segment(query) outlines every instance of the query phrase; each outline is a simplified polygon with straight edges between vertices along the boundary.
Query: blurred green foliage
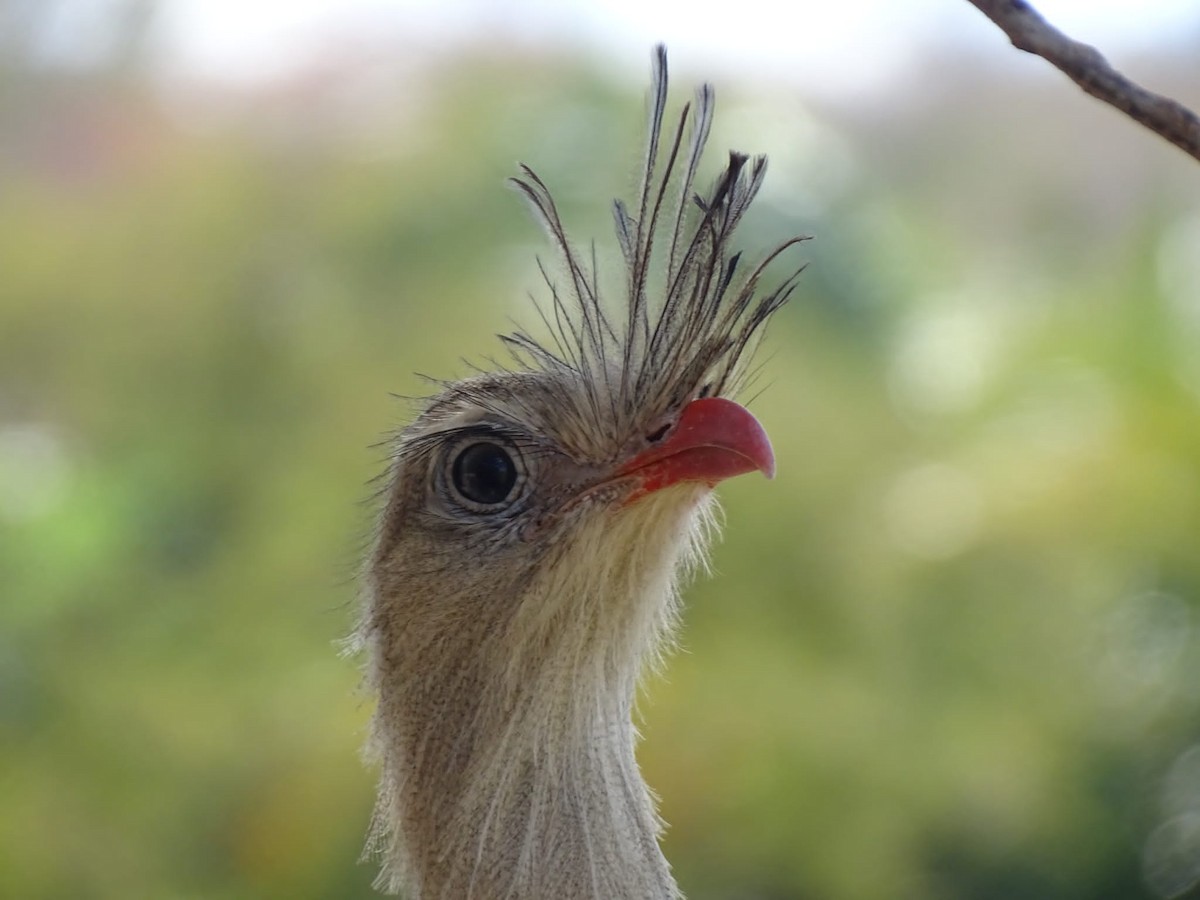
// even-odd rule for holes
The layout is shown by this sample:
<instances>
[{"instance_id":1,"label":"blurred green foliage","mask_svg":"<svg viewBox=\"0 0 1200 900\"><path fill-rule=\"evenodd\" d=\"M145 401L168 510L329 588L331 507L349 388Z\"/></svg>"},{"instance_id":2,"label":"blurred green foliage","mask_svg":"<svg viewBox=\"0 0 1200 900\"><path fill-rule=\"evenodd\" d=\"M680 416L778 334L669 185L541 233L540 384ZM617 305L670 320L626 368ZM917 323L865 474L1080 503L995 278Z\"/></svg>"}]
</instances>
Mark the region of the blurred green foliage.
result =
<instances>
[{"instance_id":1,"label":"blurred green foliage","mask_svg":"<svg viewBox=\"0 0 1200 900\"><path fill-rule=\"evenodd\" d=\"M716 143L746 143L727 123L755 122L775 168L743 243L752 249L799 230L817 233L799 295L774 328L757 411L777 441L778 481L743 479L726 487L728 535L714 556L718 577L693 587L683 645L665 678L648 685L643 765L671 825L665 849L691 899L1132 898L1186 891L1200 859L1200 739L1200 554L1200 220L1194 218L1196 172L1123 122L1076 123L1128 134L1132 157L1114 151L1081 173L1068 124L1047 138L991 140L1006 124L961 100L871 123L832 111L815 118L794 96L752 97L724 92ZM628 191L639 132L637 88L565 61L492 52L458 55L409 73L360 121L322 84L195 103L167 96L137 65L67 69L8 54L0 84L0 896L28 898L369 898L373 867L356 863L371 806L372 776L356 757L368 708L335 644L351 621L354 569L381 438L408 414L387 392L421 393L414 371L452 377L498 349L490 334L528 315L540 237L502 181L520 157L554 186L577 236L607 233L607 196ZM1062 110L1087 102L1063 91Z\"/></svg>"}]
</instances>

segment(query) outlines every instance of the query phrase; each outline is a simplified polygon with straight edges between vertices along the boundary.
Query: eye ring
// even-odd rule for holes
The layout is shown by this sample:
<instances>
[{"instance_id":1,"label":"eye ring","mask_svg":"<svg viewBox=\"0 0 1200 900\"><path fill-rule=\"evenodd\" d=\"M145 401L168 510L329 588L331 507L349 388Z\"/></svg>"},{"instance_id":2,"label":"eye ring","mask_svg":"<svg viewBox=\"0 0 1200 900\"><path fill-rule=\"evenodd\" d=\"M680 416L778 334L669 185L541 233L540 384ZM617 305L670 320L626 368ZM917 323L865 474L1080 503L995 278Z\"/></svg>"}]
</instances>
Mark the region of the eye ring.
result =
<instances>
[{"instance_id":1,"label":"eye ring","mask_svg":"<svg viewBox=\"0 0 1200 900\"><path fill-rule=\"evenodd\" d=\"M506 441L489 435L460 442L449 455L446 470L446 481L458 503L471 510L481 512L494 512L507 507L522 493L526 479L526 472L520 453Z\"/></svg>"}]
</instances>

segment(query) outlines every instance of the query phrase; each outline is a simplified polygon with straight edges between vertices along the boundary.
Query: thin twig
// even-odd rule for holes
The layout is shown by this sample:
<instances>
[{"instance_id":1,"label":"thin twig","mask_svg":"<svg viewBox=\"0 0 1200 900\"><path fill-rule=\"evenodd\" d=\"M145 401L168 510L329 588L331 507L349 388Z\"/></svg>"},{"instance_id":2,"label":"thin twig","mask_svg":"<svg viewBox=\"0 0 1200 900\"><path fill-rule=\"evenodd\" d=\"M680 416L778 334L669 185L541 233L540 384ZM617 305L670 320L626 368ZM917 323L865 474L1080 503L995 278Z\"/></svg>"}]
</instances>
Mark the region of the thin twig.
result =
<instances>
[{"instance_id":1,"label":"thin twig","mask_svg":"<svg viewBox=\"0 0 1200 900\"><path fill-rule=\"evenodd\" d=\"M1148 91L1124 77L1093 47L1071 39L1048 23L1025 0L968 0L1004 31L1015 47L1044 58L1067 75L1089 94L1115 107L1200 161L1200 117L1177 101Z\"/></svg>"}]
</instances>

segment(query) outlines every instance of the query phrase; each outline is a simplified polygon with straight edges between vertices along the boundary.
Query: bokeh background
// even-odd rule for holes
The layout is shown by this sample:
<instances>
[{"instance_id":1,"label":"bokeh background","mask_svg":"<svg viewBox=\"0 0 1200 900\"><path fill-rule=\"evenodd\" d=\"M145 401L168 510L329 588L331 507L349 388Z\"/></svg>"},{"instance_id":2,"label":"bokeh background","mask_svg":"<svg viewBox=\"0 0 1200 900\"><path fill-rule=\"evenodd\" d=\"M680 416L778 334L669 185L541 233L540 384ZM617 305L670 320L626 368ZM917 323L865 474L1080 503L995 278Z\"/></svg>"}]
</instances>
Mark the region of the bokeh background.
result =
<instances>
[{"instance_id":1,"label":"bokeh background","mask_svg":"<svg viewBox=\"0 0 1200 900\"><path fill-rule=\"evenodd\" d=\"M1200 832L1200 166L1083 94L1039 60L1019 54L966 2L740 5L506 2L297 4L0 0L0 896L16 898L370 898L374 866L358 863L374 779L356 755L369 708L336 644L353 618L353 579L381 437L408 413L389 393L420 393L414 372L453 377L497 349L492 335L529 316L541 236L503 179L526 160L553 186L575 234L608 237L608 198L633 189L651 40L671 44L678 99L704 77L718 81L717 157L726 145L771 155L769 181L741 241L751 251L798 231L815 235L797 296L775 321L758 413L775 439L780 475L723 485L728 525L712 578L691 588L682 652L646 691L641 762L671 824L665 849L692 900L854 900L1036 898L1106 900L1198 896ZM1074 4L1061 13L1144 83L1200 107L1200 13L1191 4Z\"/></svg>"}]
</instances>

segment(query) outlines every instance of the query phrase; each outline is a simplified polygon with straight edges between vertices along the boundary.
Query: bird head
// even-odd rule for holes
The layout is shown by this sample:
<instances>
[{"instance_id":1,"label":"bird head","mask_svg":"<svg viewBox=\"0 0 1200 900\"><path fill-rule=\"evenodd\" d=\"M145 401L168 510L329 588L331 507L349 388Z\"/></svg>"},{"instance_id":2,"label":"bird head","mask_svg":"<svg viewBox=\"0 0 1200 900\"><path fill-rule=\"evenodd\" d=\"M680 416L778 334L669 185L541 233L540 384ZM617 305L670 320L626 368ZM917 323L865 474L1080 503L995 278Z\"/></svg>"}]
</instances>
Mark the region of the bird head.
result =
<instances>
[{"instance_id":1,"label":"bird head","mask_svg":"<svg viewBox=\"0 0 1200 900\"><path fill-rule=\"evenodd\" d=\"M507 807L521 804L544 811L578 788L586 766L571 758L607 735L632 746L631 706L643 662L654 658L675 621L678 574L702 559L717 483L745 472L775 473L771 444L757 419L735 400L763 325L788 297L795 275L764 294L757 289L764 267L796 238L747 267L730 247L732 234L764 179L766 160L733 153L709 190L696 190L697 171L713 114L713 90L704 85L672 129L665 129L666 52L656 52L647 150L637 205L614 204L616 232L624 264L615 307L603 297L596 267L573 250L548 187L526 166L513 182L552 237L559 264L542 266L549 297L540 309L545 335L519 332L502 337L513 361L457 382L443 382L393 442L373 549L367 561L358 642L367 652L369 681L379 700L371 743L383 766L375 838L387 866L385 884L453 884L454 857L468 857L478 871L489 840L514 829L536 830ZM654 815L647 800L630 813L654 833Z\"/></svg>"}]
</instances>

